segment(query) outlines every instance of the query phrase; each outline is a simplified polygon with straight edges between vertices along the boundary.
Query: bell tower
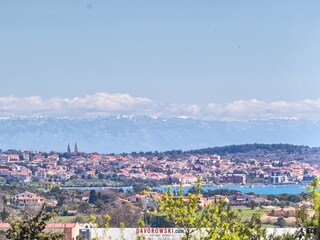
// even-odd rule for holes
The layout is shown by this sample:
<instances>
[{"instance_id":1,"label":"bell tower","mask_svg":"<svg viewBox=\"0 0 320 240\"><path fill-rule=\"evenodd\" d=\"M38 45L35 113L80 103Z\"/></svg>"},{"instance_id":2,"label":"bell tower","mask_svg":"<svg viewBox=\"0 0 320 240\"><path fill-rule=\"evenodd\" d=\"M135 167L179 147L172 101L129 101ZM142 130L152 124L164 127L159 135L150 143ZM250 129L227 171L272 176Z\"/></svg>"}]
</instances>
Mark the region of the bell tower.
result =
<instances>
[{"instance_id":1,"label":"bell tower","mask_svg":"<svg viewBox=\"0 0 320 240\"><path fill-rule=\"evenodd\" d=\"M78 148L77 143L75 143L74 152L74 153L78 153Z\"/></svg>"},{"instance_id":2,"label":"bell tower","mask_svg":"<svg viewBox=\"0 0 320 240\"><path fill-rule=\"evenodd\" d=\"M69 142L67 148L67 153L71 153L71 148Z\"/></svg>"}]
</instances>

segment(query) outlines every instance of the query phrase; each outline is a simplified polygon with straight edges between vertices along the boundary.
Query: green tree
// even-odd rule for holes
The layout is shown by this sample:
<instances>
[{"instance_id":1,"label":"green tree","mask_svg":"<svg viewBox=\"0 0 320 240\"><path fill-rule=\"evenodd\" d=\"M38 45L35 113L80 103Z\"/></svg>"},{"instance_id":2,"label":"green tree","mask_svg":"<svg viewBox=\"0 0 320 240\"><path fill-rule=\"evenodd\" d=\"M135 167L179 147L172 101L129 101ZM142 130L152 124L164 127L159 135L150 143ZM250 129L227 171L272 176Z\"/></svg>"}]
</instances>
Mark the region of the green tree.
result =
<instances>
[{"instance_id":1,"label":"green tree","mask_svg":"<svg viewBox=\"0 0 320 240\"><path fill-rule=\"evenodd\" d=\"M310 187L307 188L310 193L311 193L313 201L313 205L315 213L313 217L312 218L312 225L314 226L315 230L316 231L314 231L317 238L318 239L320 239L320 201L319 184L319 180L316 176L312 182Z\"/></svg>"},{"instance_id":2,"label":"green tree","mask_svg":"<svg viewBox=\"0 0 320 240\"><path fill-rule=\"evenodd\" d=\"M29 219L22 219L15 221L9 221L11 227L6 233L6 239L19 240L60 240L64 239L64 233L48 233L44 232L45 227L47 222L53 217L53 213L45 213L45 205L43 205L41 209L36 216Z\"/></svg>"},{"instance_id":3,"label":"green tree","mask_svg":"<svg viewBox=\"0 0 320 240\"><path fill-rule=\"evenodd\" d=\"M258 206L258 204L252 200L248 203L248 205L253 211L254 208Z\"/></svg>"},{"instance_id":4,"label":"green tree","mask_svg":"<svg viewBox=\"0 0 320 240\"><path fill-rule=\"evenodd\" d=\"M96 191L95 190L91 190L89 194L89 203L94 204L95 204L98 199L98 196Z\"/></svg>"},{"instance_id":5,"label":"green tree","mask_svg":"<svg viewBox=\"0 0 320 240\"><path fill-rule=\"evenodd\" d=\"M0 212L0 217L1 221L4 221L2 222L6 221L6 220L9 216L10 215L8 211L7 211L5 207L4 206L2 212Z\"/></svg>"},{"instance_id":6,"label":"green tree","mask_svg":"<svg viewBox=\"0 0 320 240\"><path fill-rule=\"evenodd\" d=\"M313 202L313 206L315 213L313 216L309 216L305 208L301 208L296 211L296 222L298 226L301 229L295 234L296 236L295 240L296 239L309 239L311 240L320 239L320 202L319 183L319 179L316 177L311 183L311 185L306 187L308 191L311 195L311 199L309 199Z\"/></svg>"},{"instance_id":7,"label":"green tree","mask_svg":"<svg viewBox=\"0 0 320 240\"><path fill-rule=\"evenodd\" d=\"M103 179L104 178L104 174L103 174L100 172L99 171L98 177L99 179Z\"/></svg>"},{"instance_id":8,"label":"green tree","mask_svg":"<svg viewBox=\"0 0 320 240\"><path fill-rule=\"evenodd\" d=\"M174 197L173 193L172 193L170 187L167 192L164 193L162 198L159 202L159 212L166 216L167 220L172 226L184 229L186 239L190 239L193 232L197 231L198 227L201 223L201 215L197 214L199 201L195 194L188 194L188 200L185 201L184 197L181 190L178 197Z\"/></svg>"},{"instance_id":9,"label":"green tree","mask_svg":"<svg viewBox=\"0 0 320 240\"><path fill-rule=\"evenodd\" d=\"M133 190L134 192L139 194L143 191L147 189L148 189L148 187L142 184L134 184L133 186Z\"/></svg>"},{"instance_id":10,"label":"green tree","mask_svg":"<svg viewBox=\"0 0 320 240\"><path fill-rule=\"evenodd\" d=\"M277 220L276 225L280 227L284 227L286 224L285 219L282 217L278 217Z\"/></svg>"},{"instance_id":11,"label":"green tree","mask_svg":"<svg viewBox=\"0 0 320 240\"><path fill-rule=\"evenodd\" d=\"M170 187L168 190L159 201L159 212L166 217L166 219L172 227L180 228L184 229L184 235L183 239L195 239L196 236L192 236L197 232L206 231L200 239L209 239L240 240L262 239L266 237L265 231L261 226L259 216L255 215L253 217L249 222L242 223L240 214L227 207L226 203L219 203L215 205L209 205L202 208L199 207L200 200L199 199L199 193L201 189L201 182L198 180L198 185L197 194L191 193L184 197L182 186L180 186L179 195L175 197L172 193Z\"/></svg>"},{"instance_id":12,"label":"green tree","mask_svg":"<svg viewBox=\"0 0 320 240\"><path fill-rule=\"evenodd\" d=\"M297 209L296 214L296 223L299 229L295 233L291 235L288 234L281 237L283 238L275 237L274 236L273 240L283 239L298 240L302 239L313 240L320 240L320 223L319 219L320 215L320 202L319 183L319 179L315 178L311 183L312 184L306 188L310 194L310 199L313 203L313 206L315 213L314 215L310 216L307 211L304 207ZM278 221L279 224L279 218Z\"/></svg>"}]
</instances>

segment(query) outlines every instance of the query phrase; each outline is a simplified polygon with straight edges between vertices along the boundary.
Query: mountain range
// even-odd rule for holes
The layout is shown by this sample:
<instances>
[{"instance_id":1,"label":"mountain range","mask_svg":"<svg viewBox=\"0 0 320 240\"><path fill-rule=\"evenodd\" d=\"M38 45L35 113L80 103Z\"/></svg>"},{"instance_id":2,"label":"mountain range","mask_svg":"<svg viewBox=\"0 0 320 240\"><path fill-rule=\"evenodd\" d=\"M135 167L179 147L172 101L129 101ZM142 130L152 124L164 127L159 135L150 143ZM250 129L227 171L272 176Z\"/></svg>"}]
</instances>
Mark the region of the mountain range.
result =
<instances>
[{"instance_id":1,"label":"mountain range","mask_svg":"<svg viewBox=\"0 0 320 240\"><path fill-rule=\"evenodd\" d=\"M168 119L133 116L117 116L113 117L80 118L78 119L66 118L42 117L13 117L0 119L0 149L15 149L49 151L66 151L67 144L73 145L77 143L80 151L88 152L113 153L148 151L187 150L234 144L259 143L284 143L314 146L319 146L320 140L320 121L314 121L291 119L278 119L243 121L207 121L179 118Z\"/></svg>"}]
</instances>

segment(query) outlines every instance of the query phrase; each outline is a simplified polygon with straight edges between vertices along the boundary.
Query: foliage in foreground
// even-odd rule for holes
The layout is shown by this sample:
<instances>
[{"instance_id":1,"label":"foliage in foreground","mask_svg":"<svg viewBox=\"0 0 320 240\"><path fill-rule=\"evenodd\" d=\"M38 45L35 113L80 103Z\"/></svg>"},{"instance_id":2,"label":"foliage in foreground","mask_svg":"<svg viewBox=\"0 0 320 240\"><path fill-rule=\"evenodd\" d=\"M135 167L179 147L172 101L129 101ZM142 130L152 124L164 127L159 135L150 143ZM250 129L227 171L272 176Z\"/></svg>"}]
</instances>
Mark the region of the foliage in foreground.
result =
<instances>
[{"instance_id":1,"label":"foliage in foreground","mask_svg":"<svg viewBox=\"0 0 320 240\"><path fill-rule=\"evenodd\" d=\"M183 191L180 187L179 195L175 197L172 193L170 188L163 196L159 203L159 212L166 216L167 221L175 227L184 229L184 239L194 239L197 237L194 235L200 232L199 238L206 240L207 239L220 239L229 240L227 239L238 240L263 239L266 235L265 230L261 226L259 216L254 215L250 221L243 223L241 221L241 216L236 212L227 207L225 203L219 203L215 205L209 205L202 208L199 207L199 200L198 195L200 192L200 182L198 182L198 194L189 193L187 199L184 198ZM204 233L201 234L202 229L206 229Z\"/></svg>"},{"instance_id":2,"label":"foliage in foreground","mask_svg":"<svg viewBox=\"0 0 320 240\"><path fill-rule=\"evenodd\" d=\"M26 240L60 240L64 239L64 233L58 233L44 232L45 227L47 222L53 217L52 213L45 213L45 205L43 205L40 211L34 217L27 219L22 219L14 221L9 221L11 227L6 233L6 239L19 240L23 239Z\"/></svg>"},{"instance_id":3,"label":"foliage in foreground","mask_svg":"<svg viewBox=\"0 0 320 240\"><path fill-rule=\"evenodd\" d=\"M315 215L310 218L305 209L298 209L296 217L298 229L294 234L285 234L281 236L267 235L266 230L261 227L260 215L253 215L250 221L242 222L240 214L227 207L226 203L219 203L215 205L208 205L202 208L199 207L199 200L198 195L201 191L201 181L198 182L197 191L188 194L186 199L183 194L183 188L181 187L178 196L174 196L170 188L159 201L159 212L166 217L166 219L172 227L180 228L184 229L184 239L198 239L247 240L263 240L267 239L274 240L297 240L302 239L311 240L320 239L320 204L319 181L316 177L308 189L314 204ZM204 233L195 235L201 231L205 231Z\"/></svg>"},{"instance_id":4,"label":"foliage in foreground","mask_svg":"<svg viewBox=\"0 0 320 240\"><path fill-rule=\"evenodd\" d=\"M320 239L320 203L319 180L315 178L308 190L310 192L315 213L311 218L303 208L298 210L296 218L299 229L293 234L285 234L281 236L267 236L266 231L261 225L260 216L254 214L250 221L242 222L240 214L228 208L226 204L222 202L215 205L208 205L203 208L199 207L199 196L201 189L201 181L198 182L197 192L188 194L187 198L184 197L182 185L180 188L179 195L174 196L170 188L159 201L159 213L165 216L169 224L173 227L185 229L183 239L199 239L207 240L211 239L232 240L293 240L303 239L310 240ZM14 221L10 221L11 228L6 233L7 239L18 240L22 239L29 240L33 239L40 240L58 240L63 239L63 233L47 233L43 232L48 221L52 218L52 213L45 213L45 206L42 207L38 214L33 218ZM109 228L110 216L107 214L105 228ZM95 223L93 216L90 222Z\"/></svg>"}]
</instances>

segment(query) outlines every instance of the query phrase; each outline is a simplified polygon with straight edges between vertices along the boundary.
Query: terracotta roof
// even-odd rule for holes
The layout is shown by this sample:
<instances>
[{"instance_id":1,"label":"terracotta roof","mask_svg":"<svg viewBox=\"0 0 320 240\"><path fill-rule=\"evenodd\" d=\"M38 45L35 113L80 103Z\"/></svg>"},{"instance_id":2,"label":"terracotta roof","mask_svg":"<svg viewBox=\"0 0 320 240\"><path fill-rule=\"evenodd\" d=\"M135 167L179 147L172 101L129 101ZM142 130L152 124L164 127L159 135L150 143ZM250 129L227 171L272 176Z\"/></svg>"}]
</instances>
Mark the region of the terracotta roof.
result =
<instances>
[{"instance_id":1,"label":"terracotta roof","mask_svg":"<svg viewBox=\"0 0 320 240\"><path fill-rule=\"evenodd\" d=\"M44 198L36 196L32 196L34 197L17 197L17 200L44 200Z\"/></svg>"},{"instance_id":2,"label":"terracotta roof","mask_svg":"<svg viewBox=\"0 0 320 240\"><path fill-rule=\"evenodd\" d=\"M63 228L72 228L76 227L78 223L47 223L46 228L46 229ZM11 227L9 223L0 223L0 229L9 229Z\"/></svg>"},{"instance_id":3,"label":"terracotta roof","mask_svg":"<svg viewBox=\"0 0 320 240\"><path fill-rule=\"evenodd\" d=\"M26 192L23 192L16 195L26 194L34 196L36 196L36 194L28 191L24 191Z\"/></svg>"}]
</instances>

